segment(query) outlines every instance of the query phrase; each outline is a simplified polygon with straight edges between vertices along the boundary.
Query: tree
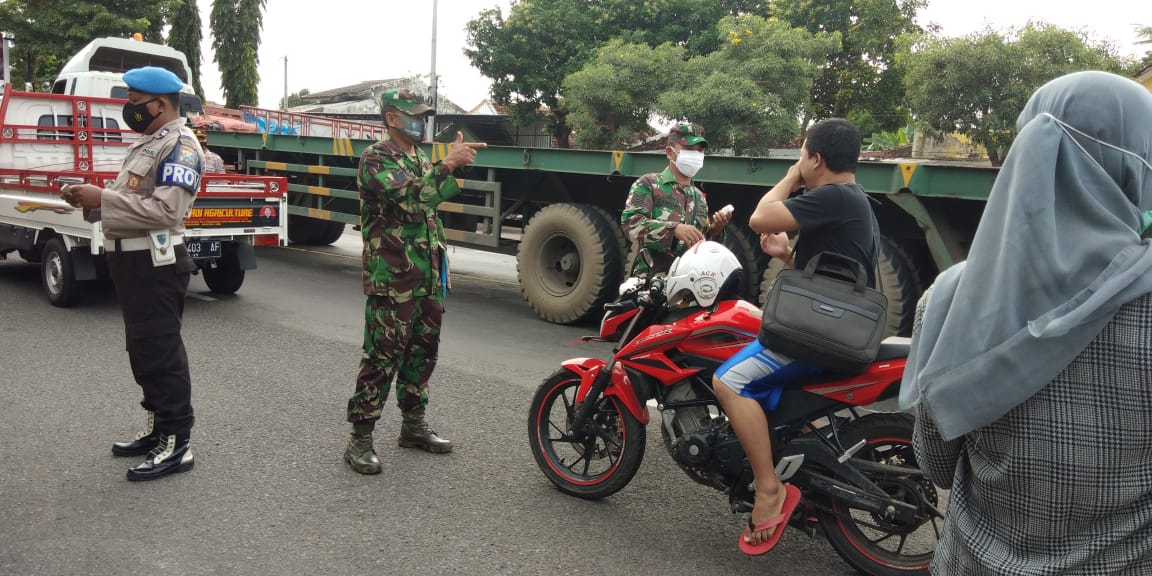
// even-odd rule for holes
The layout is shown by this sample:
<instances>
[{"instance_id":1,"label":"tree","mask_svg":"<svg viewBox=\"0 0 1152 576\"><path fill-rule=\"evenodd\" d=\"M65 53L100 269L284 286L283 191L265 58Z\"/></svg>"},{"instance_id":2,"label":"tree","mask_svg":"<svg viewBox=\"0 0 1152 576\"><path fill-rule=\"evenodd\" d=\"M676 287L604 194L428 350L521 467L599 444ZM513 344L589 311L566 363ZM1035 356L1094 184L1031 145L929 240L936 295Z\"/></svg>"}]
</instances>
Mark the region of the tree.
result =
<instances>
[{"instance_id":1,"label":"tree","mask_svg":"<svg viewBox=\"0 0 1152 576\"><path fill-rule=\"evenodd\" d=\"M167 40L167 44L185 55L192 73L191 83L197 95L203 98L204 94L200 78L200 69L202 58L200 46L202 38L202 23L196 0L179 0L172 16L172 26Z\"/></svg>"},{"instance_id":2,"label":"tree","mask_svg":"<svg viewBox=\"0 0 1152 576\"><path fill-rule=\"evenodd\" d=\"M690 120L704 127L714 148L728 147L738 154L764 154L768 149L793 141L799 132L799 119L811 112L809 95L823 63L839 49L839 34L822 32L814 34L791 26L783 20L749 15L723 18L718 25L719 36L726 40L719 50L707 55L690 58L682 69L684 73L674 79L674 88L660 95L656 108L659 113L670 118Z\"/></svg>"},{"instance_id":3,"label":"tree","mask_svg":"<svg viewBox=\"0 0 1152 576\"><path fill-rule=\"evenodd\" d=\"M732 148L739 153L758 153L794 139L799 132L798 118L808 111L809 93L825 59L839 48L838 34L811 34L778 19L747 15L724 17L717 25L715 35L726 41L711 54L690 56L684 47L665 43L656 48L614 40L603 46L589 64L564 80L565 97L576 132L576 141L581 147L616 148L635 141L650 131L648 120L654 115L700 123L715 147Z\"/></svg>"},{"instance_id":4,"label":"tree","mask_svg":"<svg viewBox=\"0 0 1152 576\"><path fill-rule=\"evenodd\" d=\"M281 98L278 109L286 110L292 107L299 106L305 103L302 97L309 95L310 91L307 89L303 89L298 92L293 93L285 98Z\"/></svg>"},{"instance_id":5,"label":"tree","mask_svg":"<svg viewBox=\"0 0 1152 576\"><path fill-rule=\"evenodd\" d=\"M719 49L724 41L717 32L717 24L724 16L756 15L767 16L770 2L753 0L648 0L641 2L634 0L601 0L602 15L597 21L608 27L611 37L631 43L655 46L669 42L686 50L688 56L697 56L709 54Z\"/></svg>"},{"instance_id":6,"label":"tree","mask_svg":"<svg viewBox=\"0 0 1152 576\"><path fill-rule=\"evenodd\" d=\"M10 52L12 79L17 87L28 81L37 87L42 83L51 81L71 56L93 39L107 36L128 37L139 31L148 41L160 41L162 31L171 12L171 0L122 0L115 2L87 2L63 0L8 0L0 3L0 28L15 38Z\"/></svg>"},{"instance_id":7,"label":"tree","mask_svg":"<svg viewBox=\"0 0 1152 576\"><path fill-rule=\"evenodd\" d=\"M561 96L564 78L584 67L603 43L613 38L654 46L669 42L682 47L690 54L705 54L714 50L719 43L714 24L725 15L767 11L766 2L747 0L719 0L707 2L696 0L602 0L595 2L574 2L570 0L525 0L513 3L507 19L499 9L485 10L467 24L467 47L465 51L473 66L492 81L492 96L497 103L509 105L514 122L522 125L542 117L548 117L552 134L563 148L567 145L569 133L568 111ZM542 106L547 109L547 116L541 114Z\"/></svg>"},{"instance_id":8,"label":"tree","mask_svg":"<svg viewBox=\"0 0 1152 576\"><path fill-rule=\"evenodd\" d=\"M597 26L595 14L589 6L567 0L537 0L513 4L507 20L498 8L486 10L467 24L467 47L464 52L474 66L492 80L492 96L496 102L510 106L514 122L522 125L540 117L541 107L547 107L550 128L560 147L566 148L570 131L567 121L567 110L561 105L560 94L563 78L583 66L594 49L605 38L603 29Z\"/></svg>"},{"instance_id":9,"label":"tree","mask_svg":"<svg viewBox=\"0 0 1152 576\"><path fill-rule=\"evenodd\" d=\"M256 105L258 101L258 90L259 80L258 65L259 61L258 52L263 12L267 0L213 0L210 22L213 38L214 60L219 66L226 107L237 108L242 105Z\"/></svg>"},{"instance_id":10,"label":"tree","mask_svg":"<svg viewBox=\"0 0 1152 576\"><path fill-rule=\"evenodd\" d=\"M666 43L654 48L641 44L632 44L619 39L611 41L598 50L594 59L582 69L568 76L564 82L565 101L570 111L570 119L575 131L575 139L577 147L589 149L616 149L641 138L652 129L647 125L660 95L673 87L677 73L676 68L683 65L687 55L684 48Z\"/></svg>"},{"instance_id":11,"label":"tree","mask_svg":"<svg viewBox=\"0 0 1152 576\"><path fill-rule=\"evenodd\" d=\"M1138 44L1152 44L1152 26L1134 25L1136 34L1136 36L1142 39L1136 42ZM1139 64L1141 70L1145 67L1152 66L1152 50L1148 50Z\"/></svg>"},{"instance_id":12,"label":"tree","mask_svg":"<svg viewBox=\"0 0 1152 576\"><path fill-rule=\"evenodd\" d=\"M1084 34L1041 23L1031 23L1023 28L1002 33L992 30L959 38L922 38L908 57L905 85L912 112L929 133L958 133L985 147L993 164L998 165L1014 139L1016 118L1031 95L1042 84L1061 75L1086 69L1120 70L1126 63L1119 58L1113 46L1105 43L1092 43Z\"/></svg>"},{"instance_id":13,"label":"tree","mask_svg":"<svg viewBox=\"0 0 1152 576\"><path fill-rule=\"evenodd\" d=\"M841 48L830 57L822 74L815 82L812 90L813 118L842 117L871 120L876 128L892 130L904 125L909 118L904 106L902 71L898 65L899 36L924 32L915 21L917 11L927 5L927 0L823 0L816 2L809 0L776 0L773 4L773 15L812 32L840 32Z\"/></svg>"}]
</instances>

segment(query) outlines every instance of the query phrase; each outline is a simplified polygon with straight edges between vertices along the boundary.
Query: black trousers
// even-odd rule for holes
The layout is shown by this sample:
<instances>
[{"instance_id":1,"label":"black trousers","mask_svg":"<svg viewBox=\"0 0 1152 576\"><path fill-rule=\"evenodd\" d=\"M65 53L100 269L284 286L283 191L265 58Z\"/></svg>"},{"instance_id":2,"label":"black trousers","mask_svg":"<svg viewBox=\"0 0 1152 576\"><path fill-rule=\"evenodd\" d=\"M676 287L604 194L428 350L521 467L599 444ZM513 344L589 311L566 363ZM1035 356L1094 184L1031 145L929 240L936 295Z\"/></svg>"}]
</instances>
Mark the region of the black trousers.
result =
<instances>
[{"instance_id":1,"label":"black trousers","mask_svg":"<svg viewBox=\"0 0 1152 576\"><path fill-rule=\"evenodd\" d=\"M149 251L113 252L107 253L107 262L124 318L127 350L134 378L143 391L142 407L154 413L156 431L162 434L187 435L193 426L194 414L191 402L191 385L187 355L180 332L186 291L195 265L183 245L178 245L176 264L154 267Z\"/></svg>"}]
</instances>

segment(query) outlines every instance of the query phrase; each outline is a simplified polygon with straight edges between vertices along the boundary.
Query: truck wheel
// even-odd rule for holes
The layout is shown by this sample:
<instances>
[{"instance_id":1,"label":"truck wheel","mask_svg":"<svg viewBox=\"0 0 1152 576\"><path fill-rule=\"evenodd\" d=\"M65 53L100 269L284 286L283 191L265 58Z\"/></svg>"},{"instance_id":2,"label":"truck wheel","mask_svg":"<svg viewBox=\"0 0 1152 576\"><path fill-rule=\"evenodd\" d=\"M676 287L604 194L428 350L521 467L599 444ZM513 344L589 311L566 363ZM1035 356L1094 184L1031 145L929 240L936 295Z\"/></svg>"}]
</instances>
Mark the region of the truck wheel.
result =
<instances>
[{"instance_id":1,"label":"truck wheel","mask_svg":"<svg viewBox=\"0 0 1152 576\"><path fill-rule=\"evenodd\" d=\"M725 229L723 244L733 252L743 267L745 280L742 290L742 298L753 303L758 302L758 295L760 291L760 281L768 258L759 247L759 240L755 239L750 230L734 225L730 225Z\"/></svg>"},{"instance_id":2,"label":"truck wheel","mask_svg":"<svg viewBox=\"0 0 1152 576\"><path fill-rule=\"evenodd\" d=\"M631 247L629 242L620 223L619 214L614 215L607 210L597 206L590 206L595 210L609 223L609 227L613 233L613 237L619 249L621 266L620 271L621 282L628 277L629 270L627 268Z\"/></svg>"},{"instance_id":3,"label":"truck wheel","mask_svg":"<svg viewBox=\"0 0 1152 576\"><path fill-rule=\"evenodd\" d=\"M42 279L46 293L51 304L58 307L70 307L76 303L79 295L72 258L63 240L59 238L52 238L46 243L41 260Z\"/></svg>"},{"instance_id":4,"label":"truck wheel","mask_svg":"<svg viewBox=\"0 0 1152 576\"><path fill-rule=\"evenodd\" d=\"M294 244L305 245L329 245L338 240L343 233L346 225L342 222L320 220L296 215L289 215L288 234L290 242Z\"/></svg>"},{"instance_id":5,"label":"truck wheel","mask_svg":"<svg viewBox=\"0 0 1152 576\"><path fill-rule=\"evenodd\" d=\"M922 291L918 281L919 276L909 256L897 243L886 237L880 236L880 249L876 276L878 287L888 299L887 317L888 327L886 335L910 336L912 332L916 307Z\"/></svg>"},{"instance_id":6,"label":"truck wheel","mask_svg":"<svg viewBox=\"0 0 1152 576\"><path fill-rule=\"evenodd\" d=\"M231 243L225 243L222 247L222 257L216 261L216 268L206 267L202 269L205 282L211 292L217 294L234 294L243 284L245 277L245 270L240 268L239 259L235 245Z\"/></svg>"},{"instance_id":7,"label":"truck wheel","mask_svg":"<svg viewBox=\"0 0 1152 576\"><path fill-rule=\"evenodd\" d=\"M880 237L880 250L877 265L877 278L878 288L888 299L886 336L911 336L916 305L921 293L916 270L911 260L899 245L885 236ZM783 269L783 264L777 259L771 259L763 275L759 300L761 307L765 304L772 285L776 277Z\"/></svg>"},{"instance_id":8,"label":"truck wheel","mask_svg":"<svg viewBox=\"0 0 1152 576\"><path fill-rule=\"evenodd\" d=\"M605 302L616 296L620 281L620 251L612 225L595 207L581 204L561 203L543 207L526 226L517 251L517 268L519 281L524 297L541 318L550 322L565 324L578 322L599 315Z\"/></svg>"},{"instance_id":9,"label":"truck wheel","mask_svg":"<svg viewBox=\"0 0 1152 576\"><path fill-rule=\"evenodd\" d=\"M343 234L345 230L345 223L336 221L317 221L322 223L326 226L318 226L315 236L315 240L314 244L321 246L330 245L337 241Z\"/></svg>"}]
</instances>

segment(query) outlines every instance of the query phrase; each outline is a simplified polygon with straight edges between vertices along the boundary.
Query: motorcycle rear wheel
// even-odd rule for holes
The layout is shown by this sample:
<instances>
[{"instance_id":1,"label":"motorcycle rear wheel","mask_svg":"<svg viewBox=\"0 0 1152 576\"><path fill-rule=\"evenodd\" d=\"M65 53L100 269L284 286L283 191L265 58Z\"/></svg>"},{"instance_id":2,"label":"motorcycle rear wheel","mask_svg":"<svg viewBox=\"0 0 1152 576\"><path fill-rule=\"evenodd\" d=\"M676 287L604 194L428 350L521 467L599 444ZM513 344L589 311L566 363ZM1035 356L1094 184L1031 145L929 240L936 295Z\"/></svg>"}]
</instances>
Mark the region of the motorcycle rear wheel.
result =
<instances>
[{"instance_id":1,"label":"motorcycle rear wheel","mask_svg":"<svg viewBox=\"0 0 1152 576\"><path fill-rule=\"evenodd\" d=\"M590 417L599 430L595 437L579 443L568 437L571 422L579 406L574 400L580 383L580 377L567 369L560 369L541 384L532 399L528 421L528 433L532 453L541 471L562 492L584 499L599 500L617 492L629 483L639 468L645 451L646 430L616 398L603 396L595 400L596 405Z\"/></svg>"},{"instance_id":2,"label":"motorcycle rear wheel","mask_svg":"<svg viewBox=\"0 0 1152 576\"><path fill-rule=\"evenodd\" d=\"M820 521L830 544L846 562L862 573L872 576L912 576L927 575L943 522L941 517L933 517L915 526L899 526L865 511L848 509L840 500L832 500L829 511L819 511ZM909 414L887 414L870 414L846 424L839 434L843 446L852 446L863 439L868 443L855 457L888 464L917 467L912 445L914 419ZM939 501L940 491L925 478L920 482L897 479L871 477L876 483L895 499L915 505L921 502L929 502L938 510L944 510L945 503ZM924 550L917 554L911 550Z\"/></svg>"}]
</instances>

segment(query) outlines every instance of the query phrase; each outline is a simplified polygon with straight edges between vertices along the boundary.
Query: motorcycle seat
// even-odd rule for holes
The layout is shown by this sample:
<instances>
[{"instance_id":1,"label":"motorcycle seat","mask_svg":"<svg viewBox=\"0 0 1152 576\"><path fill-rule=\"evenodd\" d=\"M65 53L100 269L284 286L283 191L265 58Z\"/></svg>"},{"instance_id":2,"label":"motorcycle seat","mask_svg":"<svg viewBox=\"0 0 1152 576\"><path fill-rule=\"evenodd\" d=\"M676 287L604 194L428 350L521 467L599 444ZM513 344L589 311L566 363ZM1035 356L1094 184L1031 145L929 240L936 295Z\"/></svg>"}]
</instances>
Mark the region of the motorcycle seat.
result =
<instances>
[{"instance_id":1,"label":"motorcycle seat","mask_svg":"<svg viewBox=\"0 0 1152 576\"><path fill-rule=\"evenodd\" d=\"M902 337L888 337L881 342L876 361L880 361L900 359L906 358L909 354L911 339Z\"/></svg>"}]
</instances>

